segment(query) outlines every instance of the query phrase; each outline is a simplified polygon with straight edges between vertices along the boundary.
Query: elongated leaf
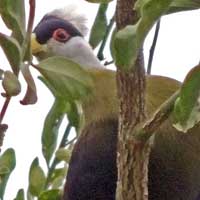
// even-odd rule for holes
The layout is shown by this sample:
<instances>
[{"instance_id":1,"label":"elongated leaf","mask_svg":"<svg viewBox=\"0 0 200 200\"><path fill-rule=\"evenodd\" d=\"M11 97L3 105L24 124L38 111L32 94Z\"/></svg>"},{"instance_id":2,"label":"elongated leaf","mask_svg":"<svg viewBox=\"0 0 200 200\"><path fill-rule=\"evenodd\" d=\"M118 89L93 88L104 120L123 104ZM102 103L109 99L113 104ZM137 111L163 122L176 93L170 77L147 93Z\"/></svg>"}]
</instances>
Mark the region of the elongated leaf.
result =
<instances>
[{"instance_id":1,"label":"elongated leaf","mask_svg":"<svg viewBox=\"0 0 200 200\"><path fill-rule=\"evenodd\" d=\"M41 194L38 200L60 200L61 198L61 191L57 189L51 189L53 190L46 191Z\"/></svg>"},{"instance_id":2,"label":"elongated leaf","mask_svg":"<svg viewBox=\"0 0 200 200\"><path fill-rule=\"evenodd\" d=\"M52 176L51 181L51 188L54 189L58 189L64 186L63 185L63 184L66 178L67 172L67 167L65 167L63 168L55 169Z\"/></svg>"},{"instance_id":3,"label":"elongated leaf","mask_svg":"<svg viewBox=\"0 0 200 200\"><path fill-rule=\"evenodd\" d=\"M77 102L71 101L71 103L68 99L68 101L64 99L63 99L66 104L67 109L66 110L67 116L71 126L76 127L74 128L78 128L80 127L80 123L82 115L82 109L78 109L81 108L80 103L81 102L75 101ZM51 91L55 98L57 98L56 95L57 97L57 92L47 80L43 77L39 77L39 78L46 86Z\"/></svg>"},{"instance_id":4,"label":"elongated leaf","mask_svg":"<svg viewBox=\"0 0 200 200\"><path fill-rule=\"evenodd\" d=\"M200 65L194 67L188 74L185 79L180 92L180 96L177 101L175 105L174 115L175 117L175 124L174 126L179 130L184 132L188 132L186 131L191 128L200 121L200 70Z\"/></svg>"},{"instance_id":5,"label":"elongated leaf","mask_svg":"<svg viewBox=\"0 0 200 200\"><path fill-rule=\"evenodd\" d=\"M7 132L8 126L7 124L6 124L0 124L0 147L2 147L5 134L6 130ZM1 169L1 165L0 168ZM0 170L0 171L1 171L2 170Z\"/></svg>"},{"instance_id":6,"label":"elongated leaf","mask_svg":"<svg viewBox=\"0 0 200 200\"><path fill-rule=\"evenodd\" d=\"M0 166L0 176L3 175L7 174L8 172L9 174L9 169L8 168L4 166Z\"/></svg>"},{"instance_id":7,"label":"elongated leaf","mask_svg":"<svg viewBox=\"0 0 200 200\"><path fill-rule=\"evenodd\" d=\"M37 157L36 159L34 159L31 165L29 175L29 191L32 196L36 196L38 197L43 190L45 185L46 179L45 175L42 169L39 165L39 162Z\"/></svg>"},{"instance_id":8,"label":"elongated leaf","mask_svg":"<svg viewBox=\"0 0 200 200\"><path fill-rule=\"evenodd\" d=\"M114 56L117 66L121 67L126 70L129 70L134 64L137 58L139 49L142 47L144 41L146 36L154 24L168 9L172 1L172 0L144 0L140 1L140 11L141 17L138 22L134 25L130 25L126 27L118 32L116 34L114 42Z\"/></svg>"},{"instance_id":9,"label":"elongated leaf","mask_svg":"<svg viewBox=\"0 0 200 200\"><path fill-rule=\"evenodd\" d=\"M27 84L27 88L26 93L24 97L20 102L22 105L26 105L35 104L37 101L37 91L35 83L29 68L29 65L25 64L21 65L21 71L25 80Z\"/></svg>"},{"instance_id":10,"label":"elongated leaf","mask_svg":"<svg viewBox=\"0 0 200 200\"><path fill-rule=\"evenodd\" d=\"M96 48L98 45L103 39L103 38L105 35L107 27L107 20L106 13L108 6L108 4L101 4L99 7L99 9L93 25L91 31L90 35L89 42L92 47L92 48Z\"/></svg>"},{"instance_id":11,"label":"elongated leaf","mask_svg":"<svg viewBox=\"0 0 200 200\"><path fill-rule=\"evenodd\" d=\"M16 163L15 153L13 149L8 149L1 155L0 160L0 167L1 171L0 178L0 199L3 199L4 194L7 183L8 180L11 173L15 167ZM2 168L3 169L5 170L3 174L3 172Z\"/></svg>"},{"instance_id":12,"label":"elongated leaf","mask_svg":"<svg viewBox=\"0 0 200 200\"><path fill-rule=\"evenodd\" d=\"M10 71L5 71L4 73L4 77L2 81L2 85L5 91L7 96L14 96L18 95L21 91L21 85L16 75Z\"/></svg>"},{"instance_id":13,"label":"elongated leaf","mask_svg":"<svg viewBox=\"0 0 200 200\"><path fill-rule=\"evenodd\" d=\"M183 11L192 10L200 8L200 1L198 0L174 0L171 4L168 11L167 10L167 14L172 13Z\"/></svg>"},{"instance_id":14,"label":"elongated leaf","mask_svg":"<svg viewBox=\"0 0 200 200\"><path fill-rule=\"evenodd\" d=\"M47 59L40 62L39 65L38 69L41 73L48 81L55 90L53 91L57 91L57 96L63 98L70 101L72 100L79 99L82 97L86 96L89 92L93 84L92 80L89 74L77 64L63 57L52 57Z\"/></svg>"},{"instance_id":15,"label":"elongated leaf","mask_svg":"<svg viewBox=\"0 0 200 200\"><path fill-rule=\"evenodd\" d=\"M20 189L17 194L16 198L13 200L25 200L24 190L22 189Z\"/></svg>"},{"instance_id":16,"label":"elongated leaf","mask_svg":"<svg viewBox=\"0 0 200 200\"><path fill-rule=\"evenodd\" d=\"M63 167L65 168L58 168L54 170L50 180L51 185L55 184L53 183L55 182L59 179L62 180L60 179L64 180L66 177L67 171L67 167Z\"/></svg>"},{"instance_id":17,"label":"elongated leaf","mask_svg":"<svg viewBox=\"0 0 200 200\"><path fill-rule=\"evenodd\" d=\"M25 34L25 13L24 0L1 0L0 3L0 13L7 27L13 31L13 36L22 44Z\"/></svg>"},{"instance_id":18,"label":"elongated leaf","mask_svg":"<svg viewBox=\"0 0 200 200\"><path fill-rule=\"evenodd\" d=\"M69 149L61 148L57 150L56 153L56 158L60 161L64 161L68 163L70 159L71 155L71 150Z\"/></svg>"},{"instance_id":19,"label":"elongated leaf","mask_svg":"<svg viewBox=\"0 0 200 200\"><path fill-rule=\"evenodd\" d=\"M63 119L63 117L67 110L67 102L62 99L57 99L59 98L55 99L54 103L45 120L45 121L42 134L42 151L48 166L57 144L57 140L59 128Z\"/></svg>"},{"instance_id":20,"label":"elongated leaf","mask_svg":"<svg viewBox=\"0 0 200 200\"><path fill-rule=\"evenodd\" d=\"M91 3L108 3L112 1L113 0L85 0Z\"/></svg>"},{"instance_id":21,"label":"elongated leaf","mask_svg":"<svg viewBox=\"0 0 200 200\"><path fill-rule=\"evenodd\" d=\"M21 57L21 49L19 44L16 39L13 38L5 35L1 33L0 34L0 45L4 51L11 66L13 71L16 75L18 75L21 62L22 58Z\"/></svg>"}]
</instances>

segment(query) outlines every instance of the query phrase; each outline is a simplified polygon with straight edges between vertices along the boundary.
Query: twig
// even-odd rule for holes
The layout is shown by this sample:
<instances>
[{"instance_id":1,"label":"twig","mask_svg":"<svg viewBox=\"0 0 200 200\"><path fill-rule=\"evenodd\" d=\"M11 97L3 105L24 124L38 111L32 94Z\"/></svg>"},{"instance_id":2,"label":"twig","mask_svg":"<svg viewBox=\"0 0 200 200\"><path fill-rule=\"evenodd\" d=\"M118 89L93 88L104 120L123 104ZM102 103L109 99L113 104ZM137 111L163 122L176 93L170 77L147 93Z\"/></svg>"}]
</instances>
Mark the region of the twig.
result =
<instances>
[{"instance_id":1,"label":"twig","mask_svg":"<svg viewBox=\"0 0 200 200\"><path fill-rule=\"evenodd\" d=\"M142 125L142 127L138 128L138 130L136 134L134 134L134 138L135 138L141 141L147 141L154 133L158 128L169 116L173 110L174 106L174 104L178 96L179 96L180 90L177 90L171 97L162 104L154 114L147 122Z\"/></svg>"},{"instance_id":2,"label":"twig","mask_svg":"<svg viewBox=\"0 0 200 200\"><path fill-rule=\"evenodd\" d=\"M67 139L69 135L70 131L72 127L73 126L69 123L67 126L65 131L63 137L59 146L59 148L63 148L63 147L67 146L67 142L66 144L67 140Z\"/></svg>"},{"instance_id":3,"label":"twig","mask_svg":"<svg viewBox=\"0 0 200 200\"><path fill-rule=\"evenodd\" d=\"M157 41L160 28L160 22L161 20L159 19L156 25L156 27L153 40L152 45L150 49L149 57L148 62L147 70L147 74L151 74L152 64L153 59L156 46Z\"/></svg>"},{"instance_id":4,"label":"twig","mask_svg":"<svg viewBox=\"0 0 200 200\"><path fill-rule=\"evenodd\" d=\"M6 124L0 124L0 153L1 151L1 147L2 147L5 134L6 130L8 129L8 125Z\"/></svg>"},{"instance_id":5,"label":"twig","mask_svg":"<svg viewBox=\"0 0 200 200\"><path fill-rule=\"evenodd\" d=\"M46 181L46 187L47 189L50 181L55 168L60 161L55 157L50 167L49 168ZM58 149L67 146L67 143L66 142L69 135L70 131L72 127L73 126L69 123L67 126L61 141Z\"/></svg>"},{"instance_id":6,"label":"twig","mask_svg":"<svg viewBox=\"0 0 200 200\"><path fill-rule=\"evenodd\" d=\"M66 142L65 146L71 145L76 139L77 141L77 136L75 137L71 140L67 142Z\"/></svg>"},{"instance_id":7,"label":"twig","mask_svg":"<svg viewBox=\"0 0 200 200\"><path fill-rule=\"evenodd\" d=\"M29 0L29 7L30 5L29 15L28 24L27 33L30 34L32 33L33 26L35 15L35 9L36 3L35 5L35 0Z\"/></svg>"},{"instance_id":8,"label":"twig","mask_svg":"<svg viewBox=\"0 0 200 200\"><path fill-rule=\"evenodd\" d=\"M104 66L106 66L114 63L113 59L112 61L106 61L104 64Z\"/></svg>"},{"instance_id":9,"label":"twig","mask_svg":"<svg viewBox=\"0 0 200 200\"><path fill-rule=\"evenodd\" d=\"M106 42L107 44L108 37L110 33L110 31L111 31L115 21L115 16L113 16L110 21L109 25L107 27L105 35L102 41L101 45L97 54L97 57L101 60L103 60L104 59L103 52L105 48Z\"/></svg>"},{"instance_id":10,"label":"twig","mask_svg":"<svg viewBox=\"0 0 200 200\"><path fill-rule=\"evenodd\" d=\"M35 0L29 0L29 13L28 22L26 35L25 39L23 43L23 50L22 54L23 60L26 55L27 48L29 48L28 45L30 43L30 39L33 27L34 20L35 16L35 4L36 6ZM31 59L31 55L28 61L29 63L30 65Z\"/></svg>"},{"instance_id":11,"label":"twig","mask_svg":"<svg viewBox=\"0 0 200 200\"><path fill-rule=\"evenodd\" d=\"M2 109L0 113L0 125L2 122L6 112L11 99L11 97L6 97L6 98L3 105Z\"/></svg>"}]
</instances>

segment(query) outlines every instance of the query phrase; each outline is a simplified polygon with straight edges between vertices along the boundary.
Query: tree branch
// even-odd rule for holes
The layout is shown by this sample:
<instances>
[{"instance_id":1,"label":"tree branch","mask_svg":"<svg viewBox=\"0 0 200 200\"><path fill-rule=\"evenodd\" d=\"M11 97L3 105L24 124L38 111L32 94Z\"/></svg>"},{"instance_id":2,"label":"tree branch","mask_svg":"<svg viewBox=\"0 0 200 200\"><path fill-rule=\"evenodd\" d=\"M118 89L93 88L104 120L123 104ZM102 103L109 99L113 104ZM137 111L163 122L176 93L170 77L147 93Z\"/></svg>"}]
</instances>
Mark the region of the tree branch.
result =
<instances>
[{"instance_id":1,"label":"tree branch","mask_svg":"<svg viewBox=\"0 0 200 200\"><path fill-rule=\"evenodd\" d=\"M103 52L105 48L105 46L107 42L110 32L111 31L115 21L115 16L113 16L110 21L109 25L107 27L105 35L102 41L101 45L97 54L97 57L101 60L105 59L104 58Z\"/></svg>"},{"instance_id":2,"label":"tree branch","mask_svg":"<svg viewBox=\"0 0 200 200\"><path fill-rule=\"evenodd\" d=\"M132 133L134 132L136 126L144 121L146 117L145 100L145 92L146 88L145 73L143 55L142 47L141 46L136 62L132 68L129 72L124 72L119 65L117 68L117 78L118 94L120 105L119 127L118 144L118 177L117 192L116 194L117 200L148 200L148 189L147 185L148 173L148 165L150 148L148 143L145 142L132 137ZM134 24L137 22L138 18L136 11L133 8L136 1L134 0L118 0L117 3L116 14L116 18L117 30L119 30L130 24Z\"/></svg>"},{"instance_id":3,"label":"tree branch","mask_svg":"<svg viewBox=\"0 0 200 200\"><path fill-rule=\"evenodd\" d=\"M11 97L6 97L2 108L0 114L0 124L2 124L2 122L6 113L7 109L11 99Z\"/></svg>"},{"instance_id":4,"label":"tree branch","mask_svg":"<svg viewBox=\"0 0 200 200\"><path fill-rule=\"evenodd\" d=\"M161 22L160 18L158 22L157 22L155 31L153 40L152 45L150 49L149 57L148 62L147 70L147 74L151 74L152 64L153 59L156 46L157 41L160 28L160 20Z\"/></svg>"},{"instance_id":5,"label":"tree branch","mask_svg":"<svg viewBox=\"0 0 200 200\"><path fill-rule=\"evenodd\" d=\"M48 171L46 182L46 189L48 188L52 175L57 165L60 161L55 157ZM62 148L70 144L71 143L68 143L66 142L69 135L70 131L72 127L70 123L69 123L66 128L63 136L59 146L58 149L61 148ZM72 139L73 141L75 140L73 139Z\"/></svg>"},{"instance_id":6,"label":"tree branch","mask_svg":"<svg viewBox=\"0 0 200 200\"><path fill-rule=\"evenodd\" d=\"M146 141L151 137L164 121L169 118L169 117L173 110L174 106L174 104L178 96L179 96L180 90L179 90L176 92L167 100L161 105L149 120L145 122L142 126L140 125L137 132L134 134L134 138L138 139L136 140Z\"/></svg>"}]
</instances>

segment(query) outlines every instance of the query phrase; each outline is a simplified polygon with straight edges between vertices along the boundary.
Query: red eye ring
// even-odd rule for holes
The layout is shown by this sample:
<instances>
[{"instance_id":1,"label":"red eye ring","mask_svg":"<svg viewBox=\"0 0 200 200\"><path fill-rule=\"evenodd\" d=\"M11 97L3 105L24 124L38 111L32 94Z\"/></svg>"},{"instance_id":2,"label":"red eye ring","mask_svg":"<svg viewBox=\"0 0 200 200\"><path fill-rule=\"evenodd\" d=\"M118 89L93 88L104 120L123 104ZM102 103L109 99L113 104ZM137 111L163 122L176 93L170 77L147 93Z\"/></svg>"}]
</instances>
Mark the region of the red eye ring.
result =
<instances>
[{"instance_id":1,"label":"red eye ring","mask_svg":"<svg viewBox=\"0 0 200 200\"><path fill-rule=\"evenodd\" d=\"M56 29L53 33L53 38L57 41L61 42L65 42L69 40L71 36L70 36L66 30L61 28Z\"/></svg>"}]
</instances>

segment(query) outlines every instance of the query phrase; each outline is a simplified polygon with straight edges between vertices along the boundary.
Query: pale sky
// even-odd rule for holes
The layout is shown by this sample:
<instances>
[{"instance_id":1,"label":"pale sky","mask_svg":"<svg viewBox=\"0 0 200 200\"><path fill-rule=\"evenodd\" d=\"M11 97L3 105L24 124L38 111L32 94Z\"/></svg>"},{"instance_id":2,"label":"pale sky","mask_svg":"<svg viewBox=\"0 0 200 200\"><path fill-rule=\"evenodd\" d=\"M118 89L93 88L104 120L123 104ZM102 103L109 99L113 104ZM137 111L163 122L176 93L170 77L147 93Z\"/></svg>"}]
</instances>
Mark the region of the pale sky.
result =
<instances>
[{"instance_id":1,"label":"pale sky","mask_svg":"<svg viewBox=\"0 0 200 200\"><path fill-rule=\"evenodd\" d=\"M18 101L22 99L25 92L25 86L20 95L12 99L11 103L4 119L4 123L8 123L9 127L5 137L3 151L10 147L15 148L17 160L17 165L10 178L5 196L5 200L13 200L19 188L26 188L28 179L28 173L29 167L33 159L38 156L40 157L40 161L45 167L41 154L40 138L44 119L53 102L53 98L50 93L37 78L37 73L34 72L35 79L37 84L38 94L39 99L36 105L28 106L21 106ZM184 12L174 15L167 16L162 18L161 27L154 59L152 73L172 77L178 80L183 80L187 72L199 62L200 58L200 28L199 24L200 18L200 11L195 11L191 12ZM70 1L64 0L51 1L45 0L41 1L37 0L36 15L35 23L36 25L43 15L53 9L68 5ZM73 0L73 3L76 3L80 9L88 18L88 26L90 28L97 10L97 5L88 3L82 0ZM150 44L151 46L153 30L149 35L145 43L144 51L145 53L145 58L147 58ZM0 51L0 66L6 67L8 65L5 61L4 57ZM7 32L1 22L0 24L1 32ZM0 98L0 108L4 99Z\"/></svg>"}]
</instances>

